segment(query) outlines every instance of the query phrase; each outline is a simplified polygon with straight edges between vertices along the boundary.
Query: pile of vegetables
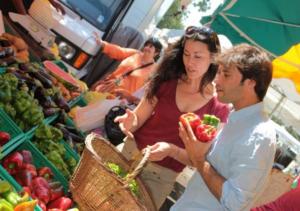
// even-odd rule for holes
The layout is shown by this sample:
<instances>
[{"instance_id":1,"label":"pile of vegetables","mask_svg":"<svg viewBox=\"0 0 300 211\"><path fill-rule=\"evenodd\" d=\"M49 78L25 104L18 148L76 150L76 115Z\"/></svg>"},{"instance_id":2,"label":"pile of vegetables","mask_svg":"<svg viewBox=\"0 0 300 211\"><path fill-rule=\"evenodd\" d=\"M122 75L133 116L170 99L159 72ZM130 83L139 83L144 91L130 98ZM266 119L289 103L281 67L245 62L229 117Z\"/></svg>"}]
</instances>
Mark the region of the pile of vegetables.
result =
<instances>
[{"instance_id":1,"label":"pile of vegetables","mask_svg":"<svg viewBox=\"0 0 300 211\"><path fill-rule=\"evenodd\" d=\"M10 184L9 182L0 179L0 210L3 211L19 211L30 210L34 210L35 206L36 206L37 202L36 200L30 200L29 195L29 194L25 192L21 195L16 192Z\"/></svg>"},{"instance_id":2,"label":"pile of vegetables","mask_svg":"<svg viewBox=\"0 0 300 211\"><path fill-rule=\"evenodd\" d=\"M7 74L0 75L0 107L11 117L22 130L27 130L38 124L42 122L44 118L44 113L43 115L42 107L37 103L39 102L32 97L27 91L18 89L18 79L14 75L10 73L5 73Z\"/></svg>"},{"instance_id":3,"label":"pile of vegetables","mask_svg":"<svg viewBox=\"0 0 300 211\"><path fill-rule=\"evenodd\" d=\"M63 138L63 134L61 130L50 125L42 124L39 125L39 126L35 131L33 142L37 147L47 158L50 161L55 165L58 171L59 169L66 179L70 179L71 176L74 171L77 164L76 160L72 157L71 156L67 158L65 155L66 151L66 150L63 143L61 142Z\"/></svg>"},{"instance_id":4,"label":"pile of vegetables","mask_svg":"<svg viewBox=\"0 0 300 211\"><path fill-rule=\"evenodd\" d=\"M10 201L10 202L14 201L13 205L14 205L26 196L29 196L36 200L36 201L43 210L44 211L56 208L57 209L66 210L72 207L73 202L70 198L65 196L64 192L63 187L60 182L53 180L53 174L50 168L46 167L36 168L32 161L32 155L30 151L26 150L22 150L13 152L3 159L2 165L14 178L18 183L22 186L25 193L23 197L17 198L14 193L14 200Z\"/></svg>"},{"instance_id":5,"label":"pile of vegetables","mask_svg":"<svg viewBox=\"0 0 300 211\"><path fill-rule=\"evenodd\" d=\"M8 133L4 131L0 131L0 147L4 145L8 142L9 142L11 138L9 133Z\"/></svg>"},{"instance_id":6,"label":"pile of vegetables","mask_svg":"<svg viewBox=\"0 0 300 211\"><path fill-rule=\"evenodd\" d=\"M29 60L29 56L28 47L24 40L19 37L7 33L3 33L0 37L0 66L7 66L14 63L18 61L24 62L28 62Z\"/></svg>"},{"instance_id":7,"label":"pile of vegetables","mask_svg":"<svg viewBox=\"0 0 300 211\"><path fill-rule=\"evenodd\" d=\"M117 175L117 176L126 181L128 175L120 166L116 164L111 162L108 162L105 164L108 169ZM130 190L134 195L138 197L139 195L139 187L135 179L133 179L129 181L128 185Z\"/></svg>"}]
</instances>

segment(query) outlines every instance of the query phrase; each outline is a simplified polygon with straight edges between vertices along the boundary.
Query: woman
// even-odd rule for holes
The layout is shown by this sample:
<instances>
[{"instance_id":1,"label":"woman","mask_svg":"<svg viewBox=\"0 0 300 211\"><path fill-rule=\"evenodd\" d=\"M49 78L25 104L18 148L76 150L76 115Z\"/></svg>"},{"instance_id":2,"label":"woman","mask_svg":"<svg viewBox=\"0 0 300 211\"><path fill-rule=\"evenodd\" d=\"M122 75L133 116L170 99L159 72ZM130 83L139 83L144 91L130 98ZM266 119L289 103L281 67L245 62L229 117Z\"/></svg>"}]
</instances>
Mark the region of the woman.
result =
<instances>
[{"instance_id":1,"label":"woman","mask_svg":"<svg viewBox=\"0 0 300 211\"><path fill-rule=\"evenodd\" d=\"M184 145L179 136L178 123L180 115L187 112L193 112L197 114L201 117L205 114L213 114L219 117L223 123L227 121L229 110L227 106L218 102L214 94L214 88L212 82L216 74L218 67L212 63L214 54L218 53L220 48L219 41L216 33L210 29L205 27L201 28L191 26L186 29L184 36L167 51L163 60L160 65L156 74L150 82L146 95L141 101L134 111L127 110L125 115L116 118L115 121L120 123L120 127L127 136L123 150L124 155L130 158L136 154L135 143L139 151L151 144L151 151L163 150L167 144L184 149ZM175 153L170 155L161 161L149 163L147 167L143 170L142 176L143 180L149 188L158 209L162 204L166 197L171 191L178 173L182 171L185 166L171 157L176 157L176 150Z\"/></svg>"},{"instance_id":2,"label":"woman","mask_svg":"<svg viewBox=\"0 0 300 211\"><path fill-rule=\"evenodd\" d=\"M127 48L123 48L117 45L112 44L101 40L101 39L96 37L96 41L103 48L102 52L111 58L116 59L122 61L115 71L103 80L96 82L92 87L93 90L100 92L107 92L115 94L130 100L135 92L143 86L145 85L151 75L157 67L155 62L159 57L159 55L162 49L162 45L158 39L154 38L150 38L145 42L142 50L140 51L135 49Z\"/></svg>"}]
</instances>

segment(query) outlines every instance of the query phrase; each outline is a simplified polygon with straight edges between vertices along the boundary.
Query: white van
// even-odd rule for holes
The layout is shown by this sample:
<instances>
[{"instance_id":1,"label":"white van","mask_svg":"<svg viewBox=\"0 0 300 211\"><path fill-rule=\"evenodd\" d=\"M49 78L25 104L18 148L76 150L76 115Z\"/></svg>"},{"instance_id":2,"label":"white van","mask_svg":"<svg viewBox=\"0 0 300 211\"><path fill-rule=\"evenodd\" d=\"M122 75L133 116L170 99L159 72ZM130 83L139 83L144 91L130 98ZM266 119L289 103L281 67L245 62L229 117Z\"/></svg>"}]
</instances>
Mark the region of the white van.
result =
<instances>
[{"instance_id":1,"label":"white van","mask_svg":"<svg viewBox=\"0 0 300 211\"><path fill-rule=\"evenodd\" d=\"M156 25L160 19L168 9L174 0L83 0L59 0L67 12L64 16L60 14L44 0L34 0L29 11L30 16L25 16L17 14L10 14L10 18L14 21L22 25L36 41L46 48L51 48L54 41L57 45L59 50L59 55L72 72L79 78L86 74L87 65L91 62L100 49L96 44L93 33L95 32L105 40L111 37L121 23L124 25L133 27L141 32L143 32L152 25ZM34 11L34 4L36 9Z\"/></svg>"}]
</instances>

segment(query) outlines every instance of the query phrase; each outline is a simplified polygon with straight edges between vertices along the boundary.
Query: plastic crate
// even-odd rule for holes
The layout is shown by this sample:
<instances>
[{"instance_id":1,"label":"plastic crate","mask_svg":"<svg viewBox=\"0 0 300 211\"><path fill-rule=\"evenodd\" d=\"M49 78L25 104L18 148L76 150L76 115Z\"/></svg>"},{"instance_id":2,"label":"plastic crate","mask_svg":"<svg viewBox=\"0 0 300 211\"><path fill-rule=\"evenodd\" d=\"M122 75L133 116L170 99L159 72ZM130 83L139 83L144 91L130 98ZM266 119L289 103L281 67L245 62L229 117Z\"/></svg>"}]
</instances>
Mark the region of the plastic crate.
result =
<instances>
[{"instance_id":1,"label":"plastic crate","mask_svg":"<svg viewBox=\"0 0 300 211\"><path fill-rule=\"evenodd\" d=\"M84 93L82 93L82 94L74 99L73 99L70 101L68 103L71 108L75 106L79 106L83 107L87 105L88 104L86 100L84 98Z\"/></svg>"},{"instance_id":2,"label":"plastic crate","mask_svg":"<svg viewBox=\"0 0 300 211\"><path fill-rule=\"evenodd\" d=\"M2 152L5 153L6 149L7 149L11 146L18 146L20 141L24 136L24 134L22 131L15 123L5 112L4 110L0 108L0 131L3 131L9 133L11 138L9 142L5 144L2 148Z\"/></svg>"},{"instance_id":3,"label":"plastic crate","mask_svg":"<svg viewBox=\"0 0 300 211\"><path fill-rule=\"evenodd\" d=\"M8 151L9 153L13 151L24 150L29 150L32 154L33 159L33 163L36 167L37 168L46 166L50 168L52 171L54 175L54 180L58 181L62 184L64 188L64 192L67 193L68 191L68 181L54 165L41 153L31 141L27 138L26 139L20 146L15 149L10 148Z\"/></svg>"},{"instance_id":4,"label":"plastic crate","mask_svg":"<svg viewBox=\"0 0 300 211\"><path fill-rule=\"evenodd\" d=\"M2 179L8 181L17 192L21 191L22 190L22 186L17 183L13 177L9 174L7 172L2 166L1 164L0 166L0 179ZM37 211L42 211L42 209L37 205L36 205L34 210Z\"/></svg>"}]
</instances>

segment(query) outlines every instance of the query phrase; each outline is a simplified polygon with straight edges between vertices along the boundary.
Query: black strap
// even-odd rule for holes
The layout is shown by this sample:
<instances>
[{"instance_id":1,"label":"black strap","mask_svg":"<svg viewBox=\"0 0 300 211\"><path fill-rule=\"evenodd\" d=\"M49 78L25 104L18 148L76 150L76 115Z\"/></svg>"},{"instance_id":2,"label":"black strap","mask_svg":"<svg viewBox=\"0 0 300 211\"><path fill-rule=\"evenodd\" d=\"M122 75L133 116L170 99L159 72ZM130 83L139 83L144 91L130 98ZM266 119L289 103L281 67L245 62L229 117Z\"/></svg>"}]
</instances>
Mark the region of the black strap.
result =
<instances>
[{"instance_id":1,"label":"black strap","mask_svg":"<svg viewBox=\"0 0 300 211\"><path fill-rule=\"evenodd\" d=\"M136 70L144 68L153 64L154 64L154 62L150 62L150 63L145 64L130 70L130 71L127 72L122 75L121 78L123 79L130 75L130 74Z\"/></svg>"}]
</instances>

